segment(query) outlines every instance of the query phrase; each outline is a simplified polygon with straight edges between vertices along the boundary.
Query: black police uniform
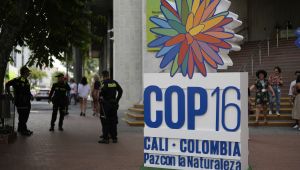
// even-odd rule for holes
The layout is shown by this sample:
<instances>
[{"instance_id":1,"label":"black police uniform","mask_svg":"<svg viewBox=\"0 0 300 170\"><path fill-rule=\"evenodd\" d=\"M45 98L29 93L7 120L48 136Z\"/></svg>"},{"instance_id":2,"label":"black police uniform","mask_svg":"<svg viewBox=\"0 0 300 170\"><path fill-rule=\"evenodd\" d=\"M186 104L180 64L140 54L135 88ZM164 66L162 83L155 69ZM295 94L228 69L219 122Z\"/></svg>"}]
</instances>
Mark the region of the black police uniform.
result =
<instances>
[{"instance_id":1,"label":"black police uniform","mask_svg":"<svg viewBox=\"0 0 300 170\"><path fill-rule=\"evenodd\" d=\"M26 124L28 120L31 108L31 105L30 100L32 99L32 95L30 91L30 84L28 80L26 78L22 77L18 77L6 83L6 90L10 95L10 86L12 86L14 90L14 101L17 108L17 111L19 115L18 132L20 132L25 135L30 135L32 132L27 129L27 125Z\"/></svg>"},{"instance_id":2,"label":"black police uniform","mask_svg":"<svg viewBox=\"0 0 300 170\"><path fill-rule=\"evenodd\" d=\"M119 101L122 96L123 91L121 87L116 81L112 80L105 80L101 82L100 97L100 108L101 106L100 113L100 117L102 125L103 139L102 141L99 141L99 143L108 143L108 138L109 133L114 142L118 141L117 140L117 130L118 118L117 114L118 106Z\"/></svg>"},{"instance_id":3,"label":"black police uniform","mask_svg":"<svg viewBox=\"0 0 300 170\"><path fill-rule=\"evenodd\" d=\"M52 87L49 95L49 99L52 101L53 105L53 110L51 122L51 129L53 129L55 125L55 122L57 118L57 113L59 109L60 114L59 123L59 130L63 130L62 127L67 105L68 105L68 99L67 92L70 91L70 88L68 84L63 82L57 82L59 83L54 83Z\"/></svg>"}]
</instances>

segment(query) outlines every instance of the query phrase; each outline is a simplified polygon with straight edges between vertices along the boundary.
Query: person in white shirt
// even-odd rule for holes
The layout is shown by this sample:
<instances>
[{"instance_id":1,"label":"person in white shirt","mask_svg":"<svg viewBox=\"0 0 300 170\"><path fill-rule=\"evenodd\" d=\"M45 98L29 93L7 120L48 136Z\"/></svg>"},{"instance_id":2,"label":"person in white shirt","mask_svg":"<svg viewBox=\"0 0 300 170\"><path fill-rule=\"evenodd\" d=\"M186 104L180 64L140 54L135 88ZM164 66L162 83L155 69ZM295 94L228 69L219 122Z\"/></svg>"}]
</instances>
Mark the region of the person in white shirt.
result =
<instances>
[{"instance_id":1,"label":"person in white shirt","mask_svg":"<svg viewBox=\"0 0 300 170\"><path fill-rule=\"evenodd\" d=\"M291 82L290 87L289 93L290 99L290 104L293 105L294 103L295 95L293 89L293 88L296 84L296 80L295 80ZM300 76L300 71L296 71L295 74L296 79L299 74Z\"/></svg>"},{"instance_id":2,"label":"person in white shirt","mask_svg":"<svg viewBox=\"0 0 300 170\"><path fill-rule=\"evenodd\" d=\"M74 105L76 105L77 101L77 84L76 84L74 79L72 79L74 78L70 79L70 89L71 87L69 102L70 100L70 105L73 97L74 99Z\"/></svg>"},{"instance_id":3,"label":"person in white shirt","mask_svg":"<svg viewBox=\"0 0 300 170\"><path fill-rule=\"evenodd\" d=\"M80 84L78 86L78 93L80 101L80 107L81 111L80 116L84 116L86 115L87 99L90 93L90 85L88 84L87 79L86 77L83 77Z\"/></svg>"}]
</instances>

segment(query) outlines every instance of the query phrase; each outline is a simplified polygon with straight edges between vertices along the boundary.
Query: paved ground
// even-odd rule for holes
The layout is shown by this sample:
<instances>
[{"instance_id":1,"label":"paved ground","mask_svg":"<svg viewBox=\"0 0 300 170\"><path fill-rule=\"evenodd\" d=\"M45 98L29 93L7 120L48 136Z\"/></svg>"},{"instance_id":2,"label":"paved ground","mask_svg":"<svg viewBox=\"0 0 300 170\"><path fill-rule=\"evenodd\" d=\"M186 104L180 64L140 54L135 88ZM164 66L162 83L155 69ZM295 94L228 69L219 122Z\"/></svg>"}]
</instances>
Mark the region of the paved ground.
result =
<instances>
[{"instance_id":1,"label":"paved ground","mask_svg":"<svg viewBox=\"0 0 300 170\"><path fill-rule=\"evenodd\" d=\"M18 136L16 143L9 145L0 145L0 169L7 170L98 170L137 170L143 163L143 128L129 127L120 119L119 130L119 143L106 145L97 143L100 131L100 126L99 119L93 116L90 108L86 117L79 117L78 106L70 108L70 115L65 118L64 133L57 130L53 133L48 132L51 115L51 107L44 102L33 103L33 108L30 116L29 127L34 131L34 135L30 137L24 137ZM260 127L260 128L250 128L250 137L249 148L250 152L249 161L254 170L300 170L300 133L290 128L276 128Z\"/></svg>"}]
</instances>

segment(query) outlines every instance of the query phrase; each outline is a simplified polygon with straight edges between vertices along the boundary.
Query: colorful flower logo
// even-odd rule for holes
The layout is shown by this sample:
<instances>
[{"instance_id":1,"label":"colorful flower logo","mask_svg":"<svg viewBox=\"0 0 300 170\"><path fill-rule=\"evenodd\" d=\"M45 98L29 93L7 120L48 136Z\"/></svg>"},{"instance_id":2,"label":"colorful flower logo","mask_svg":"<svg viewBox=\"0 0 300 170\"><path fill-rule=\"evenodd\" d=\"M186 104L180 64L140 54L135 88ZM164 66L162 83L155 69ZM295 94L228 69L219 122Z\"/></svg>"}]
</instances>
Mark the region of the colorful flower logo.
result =
<instances>
[{"instance_id":1,"label":"colorful flower logo","mask_svg":"<svg viewBox=\"0 0 300 170\"><path fill-rule=\"evenodd\" d=\"M149 30L158 36L158 37L147 45L151 48L160 47L160 51L156 55L157 58L162 57L160 68L164 68L172 62L171 73L172 78L180 68L183 75L188 75L190 79L193 77L195 66L203 76L207 76L206 63L213 69L217 69L219 65L225 64L219 54L220 49L231 49L232 47L228 40L233 38L234 34L225 30L224 26L232 22L232 18L228 17L229 11L216 13L216 10L221 0L193 0L193 1L190 7L187 0L175 0L176 7L173 7L170 3L165 0L161 0L161 11L165 18L164 19L156 17L150 17L150 21L158 26Z\"/></svg>"}]
</instances>

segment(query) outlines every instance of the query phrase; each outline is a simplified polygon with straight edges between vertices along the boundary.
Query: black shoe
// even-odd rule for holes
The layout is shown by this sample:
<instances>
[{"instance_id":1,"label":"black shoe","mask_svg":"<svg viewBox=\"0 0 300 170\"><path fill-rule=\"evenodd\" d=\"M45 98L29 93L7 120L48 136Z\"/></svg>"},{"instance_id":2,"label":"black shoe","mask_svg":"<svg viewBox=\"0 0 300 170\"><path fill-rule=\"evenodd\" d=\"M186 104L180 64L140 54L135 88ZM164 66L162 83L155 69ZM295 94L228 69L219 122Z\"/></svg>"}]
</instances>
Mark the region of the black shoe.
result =
<instances>
[{"instance_id":1,"label":"black shoe","mask_svg":"<svg viewBox=\"0 0 300 170\"><path fill-rule=\"evenodd\" d=\"M31 136L33 133L33 131L29 130L25 130L29 133L30 133Z\"/></svg>"},{"instance_id":2,"label":"black shoe","mask_svg":"<svg viewBox=\"0 0 300 170\"><path fill-rule=\"evenodd\" d=\"M66 112L65 115L69 115L69 112Z\"/></svg>"},{"instance_id":3,"label":"black shoe","mask_svg":"<svg viewBox=\"0 0 300 170\"><path fill-rule=\"evenodd\" d=\"M112 142L114 143L118 143L118 140L117 139L113 139Z\"/></svg>"},{"instance_id":4,"label":"black shoe","mask_svg":"<svg viewBox=\"0 0 300 170\"><path fill-rule=\"evenodd\" d=\"M105 137L103 135L99 135L101 136L99 137L103 139Z\"/></svg>"},{"instance_id":5,"label":"black shoe","mask_svg":"<svg viewBox=\"0 0 300 170\"><path fill-rule=\"evenodd\" d=\"M63 131L65 130L61 127L59 127L59 131Z\"/></svg>"},{"instance_id":6,"label":"black shoe","mask_svg":"<svg viewBox=\"0 0 300 170\"><path fill-rule=\"evenodd\" d=\"M22 134L20 135L25 136L31 136L33 134L28 131L24 131L20 133Z\"/></svg>"},{"instance_id":7,"label":"black shoe","mask_svg":"<svg viewBox=\"0 0 300 170\"><path fill-rule=\"evenodd\" d=\"M84 118L86 115L84 112L83 114Z\"/></svg>"},{"instance_id":8,"label":"black shoe","mask_svg":"<svg viewBox=\"0 0 300 170\"><path fill-rule=\"evenodd\" d=\"M81 116L84 114L81 112L80 115Z\"/></svg>"},{"instance_id":9,"label":"black shoe","mask_svg":"<svg viewBox=\"0 0 300 170\"><path fill-rule=\"evenodd\" d=\"M54 131L54 127L52 127L48 130L52 132Z\"/></svg>"},{"instance_id":10,"label":"black shoe","mask_svg":"<svg viewBox=\"0 0 300 170\"><path fill-rule=\"evenodd\" d=\"M99 141L98 142L98 143L103 144L109 144L109 140L107 139L103 139Z\"/></svg>"}]
</instances>

